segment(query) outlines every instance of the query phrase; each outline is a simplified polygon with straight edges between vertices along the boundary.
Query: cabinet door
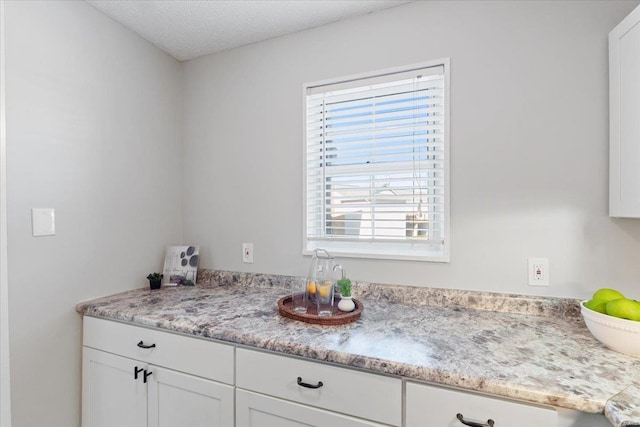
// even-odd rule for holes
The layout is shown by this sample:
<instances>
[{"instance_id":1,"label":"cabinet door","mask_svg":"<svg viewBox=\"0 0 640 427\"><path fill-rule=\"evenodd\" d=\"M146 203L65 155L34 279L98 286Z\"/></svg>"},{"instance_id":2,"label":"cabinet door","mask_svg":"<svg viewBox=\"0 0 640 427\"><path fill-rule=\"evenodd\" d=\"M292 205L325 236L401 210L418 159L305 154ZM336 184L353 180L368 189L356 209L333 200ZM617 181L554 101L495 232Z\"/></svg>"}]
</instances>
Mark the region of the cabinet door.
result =
<instances>
[{"instance_id":1,"label":"cabinet door","mask_svg":"<svg viewBox=\"0 0 640 427\"><path fill-rule=\"evenodd\" d=\"M143 380L143 372L140 373L137 380L134 379L134 369L147 368L144 364L133 360L85 347L83 348L82 421L82 427L147 427L147 387Z\"/></svg>"},{"instance_id":2,"label":"cabinet door","mask_svg":"<svg viewBox=\"0 0 640 427\"><path fill-rule=\"evenodd\" d=\"M236 425L244 427L299 427L303 426L316 427L360 427L369 426L383 427L383 425L349 417L291 402L243 390L237 388L236 395Z\"/></svg>"},{"instance_id":3,"label":"cabinet door","mask_svg":"<svg viewBox=\"0 0 640 427\"><path fill-rule=\"evenodd\" d=\"M610 217L640 217L640 119L640 40L640 7L636 7L609 35L610 145Z\"/></svg>"},{"instance_id":4,"label":"cabinet door","mask_svg":"<svg viewBox=\"0 0 640 427\"><path fill-rule=\"evenodd\" d=\"M532 405L479 394L430 385L407 382L406 387L406 427L463 427L463 423L456 417L460 413L464 420L486 425L489 418L493 420L496 426L539 427L558 426L558 414L553 408Z\"/></svg>"},{"instance_id":5,"label":"cabinet door","mask_svg":"<svg viewBox=\"0 0 640 427\"><path fill-rule=\"evenodd\" d=\"M149 427L228 427L234 425L234 393L232 387L201 378L150 365L149 369L152 373L149 379L149 400L148 404L149 416Z\"/></svg>"}]
</instances>

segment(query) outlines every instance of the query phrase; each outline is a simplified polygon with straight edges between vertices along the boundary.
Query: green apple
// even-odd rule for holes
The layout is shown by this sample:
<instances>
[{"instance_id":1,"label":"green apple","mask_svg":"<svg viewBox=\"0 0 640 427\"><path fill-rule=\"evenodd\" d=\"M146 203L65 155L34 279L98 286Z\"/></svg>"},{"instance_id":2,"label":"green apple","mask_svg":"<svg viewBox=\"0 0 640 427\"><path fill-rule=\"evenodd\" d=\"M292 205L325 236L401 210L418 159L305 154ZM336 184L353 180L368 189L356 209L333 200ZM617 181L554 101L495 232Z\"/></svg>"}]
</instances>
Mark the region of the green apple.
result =
<instances>
[{"instance_id":1,"label":"green apple","mask_svg":"<svg viewBox=\"0 0 640 427\"><path fill-rule=\"evenodd\" d=\"M595 299L591 299L584 304L584 306L594 311L601 313L606 314L606 306L608 302L609 301Z\"/></svg>"},{"instance_id":2,"label":"green apple","mask_svg":"<svg viewBox=\"0 0 640 427\"><path fill-rule=\"evenodd\" d=\"M606 314L615 317L636 321L640 321L640 302L628 299L622 298L620 299L616 299L609 301L606 305Z\"/></svg>"},{"instance_id":3,"label":"green apple","mask_svg":"<svg viewBox=\"0 0 640 427\"><path fill-rule=\"evenodd\" d=\"M598 290L593 294L592 299L595 300L609 301L617 299L624 299L625 297L623 294L616 290L608 288L603 288Z\"/></svg>"}]
</instances>

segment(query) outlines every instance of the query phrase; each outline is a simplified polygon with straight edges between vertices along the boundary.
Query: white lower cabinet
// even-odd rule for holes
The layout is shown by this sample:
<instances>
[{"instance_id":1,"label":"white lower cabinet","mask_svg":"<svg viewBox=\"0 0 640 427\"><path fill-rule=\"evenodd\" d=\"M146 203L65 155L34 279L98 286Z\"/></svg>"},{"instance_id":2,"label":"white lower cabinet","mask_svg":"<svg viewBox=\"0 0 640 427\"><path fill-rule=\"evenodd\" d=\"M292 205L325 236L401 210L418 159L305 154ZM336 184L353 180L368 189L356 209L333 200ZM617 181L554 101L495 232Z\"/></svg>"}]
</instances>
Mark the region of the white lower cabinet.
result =
<instances>
[{"instance_id":1,"label":"white lower cabinet","mask_svg":"<svg viewBox=\"0 0 640 427\"><path fill-rule=\"evenodd\" d=\"M315 408L308 406L247 391L237 388L236 395L236 425L244 427L293 427L308 426L321 427L325 426L336 427L356 427L373 426L382 427L383 425Z\"/></svg>"},{"instance_id":2,"label":"white lower cabinet","mask_svg":"<svg viewBox=\"0 0 640 427\"><path fill-rule=\"evenodd\" d=\"M228 427L234 425L234 413L233 409L234 395L234 388L220 383L158 367L152 367L153 375L149 384L148 399L148 425L162 427Z\"/></svg>"},{"instance_id":3,"label":"white lower cabinet","mask_svg":"<svg viewBox=\"0 0 640 427\"><path fill-rule=\"evenodd\" d=\"M85 316L83 344L82 427L360 427L368 426L441 427L486 426L503 427L606 427L610 425L603 415L540 406L444 387L406 380L403 407L403 381L399 378L369 373L278 354L256 351L186 336Z\"/></svg>"},{"instance_id":4,"label":"white lower cabinet","mask_svg":"<svg viewBox=\"0 0 640 427\"><path fill-rule=\"evenodd\" d=\"M465 425L484 426L552 427L558 426L558 414L553 408L538 406L491 397L483 395L423 384L406 382L406 427L461 427Z\"/></svg>"},{"instance_id":5,"label":"white lower cabinet","mask_svg":"<svg viewBox=\"0 0 640 427\"><path fill-rule=\"evenodd\" d=\"M83 350L82 427L135 427L147 425L147 386L141 381L133 381L133 371L137 368L147 368L138 361L85 347Z\"/></svg>"},{"instance_id":6,"label":"white lower cabinet","mask_svg":"<svg viewBox=\"0 0 640 427\"><path fill-rule=\"evenodd\" d=\"M205 341L94 318L85 318L84 330L82 402L82 427L229 427L234 425L234 385L224 384L218 381L233 381L233 347ZM193 353L184 350L197 346L200 352ZM183 373L171 368L179 366ZM164 366L148 362L163 362ZM203 372L212 378L202 378ZM206 365L217 365L214 369Z\"/></svg>"},{"instance_id":7,"label":"white lower cabinet","mask_svg":"<svg viewBox=\"0 0 640 427\"><path fill-rule=\"evenodd\" d=\"M402 379L363 372L285 356L243 349L236 349L236 385L237 389L236 402L237 410L236 417L238 426L262 427L296 425L321 426L364 426L385 425L400 426L402 422Z\"/></svg>"}]
</instances>

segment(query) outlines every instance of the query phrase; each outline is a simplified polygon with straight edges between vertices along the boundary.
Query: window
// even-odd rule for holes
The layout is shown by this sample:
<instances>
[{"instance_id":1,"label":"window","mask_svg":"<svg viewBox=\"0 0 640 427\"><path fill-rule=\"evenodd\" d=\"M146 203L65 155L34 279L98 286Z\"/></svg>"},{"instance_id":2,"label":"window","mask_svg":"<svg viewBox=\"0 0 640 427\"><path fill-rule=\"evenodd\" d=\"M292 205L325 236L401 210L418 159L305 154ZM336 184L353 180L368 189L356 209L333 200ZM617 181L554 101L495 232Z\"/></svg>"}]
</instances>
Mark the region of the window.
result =
<instances>
[{"instance_id":1,"label":"window","mask_svg":"<svg viewBox=\"0 0 640 427\"><path fill-rule=\"evenodd\" d=\"M321 247L341 256L377 258L448 261L449 219L448 59L433 63L331 81L305 85L305 104L306 118L304 252L308 253Z\"/></svg>"}]
</instances>

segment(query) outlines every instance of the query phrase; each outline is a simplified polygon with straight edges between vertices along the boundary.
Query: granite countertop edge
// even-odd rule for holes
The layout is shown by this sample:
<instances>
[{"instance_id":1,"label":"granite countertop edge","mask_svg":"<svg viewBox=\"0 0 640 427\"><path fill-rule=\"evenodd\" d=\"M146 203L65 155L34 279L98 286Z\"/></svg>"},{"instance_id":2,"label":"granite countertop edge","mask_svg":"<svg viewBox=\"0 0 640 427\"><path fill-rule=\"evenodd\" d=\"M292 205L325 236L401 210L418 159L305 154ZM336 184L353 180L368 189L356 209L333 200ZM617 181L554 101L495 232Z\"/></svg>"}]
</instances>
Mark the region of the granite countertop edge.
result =
<instances>
[{"instance_id":1,"label":"granite countertop edge","mask_svg":"<svg viewBox=\"0 0 640 427\"><path fill-rule=\"evenodd\" d=\"M574 393L553 387L546 389L542 380L524 381L520 382L491 375L484 375L459 369L452 369L422 365L418 362L392 360L381 357L375 352L350 352L348 348L314 345L314 340L298 343L265 334L255 333L250 329L232 326L217 319L219 324L212 324L201 318L180 317L173 315L157 316L157 305L149 312L145 304L163 304L159 295L169 295L173 292L180 292L180 288L163 288L151 303L148 289L134 290L77 304L75 309L81 314L166 330L178 333L271 351L404 378L460 388L528 402L565 408L591 413L603 413L615 427L640 426L640 386L634 383L621 384L619 389L613 388L600 392L598 396L588 396L583 389ZM386 304L409 305L429 307L446 307L450 310L485 310L487 316L497 313L555 318L562 317L571 325L581 322L578 300L457 290L411 287L354 282L354 293L366 303L382 301ZM205 270L198 275L198 295L214 298L224 292L244 292L250 288L261 288L268 294L282 294L295 277ZM250 316L262 319L273 328L273 321L283 328L299 332L308 327L312 333L324 334L328 328L283 318L276 314L277 319L264 309ZM124 306L115 301L128 301ZM341 334L358 333L347 330ZM612 353L616 357L629 357Z\"/></svg>"},{"instance_id":2,"label":"granite countertop edge","mask_svg":"<svg viewBox=\"0 0 640 427\"><path fill-rule=\"evenodd\" d=\"M616 427L640 427L640 406L638 404L640 393L640 386L632 385L614 396L605 403L604 414L609 421Z\"/></svg>"}]
</instances>

